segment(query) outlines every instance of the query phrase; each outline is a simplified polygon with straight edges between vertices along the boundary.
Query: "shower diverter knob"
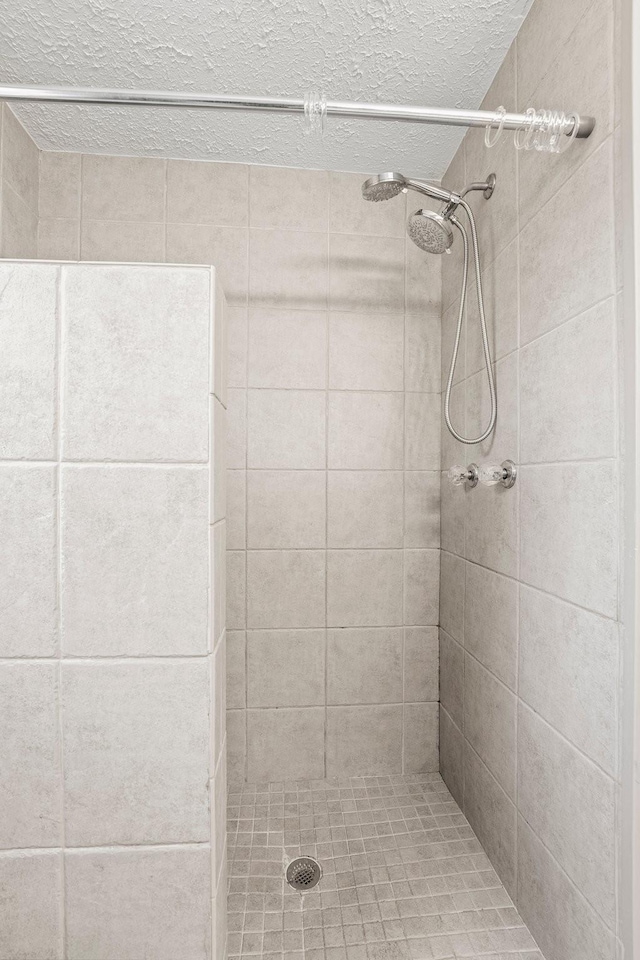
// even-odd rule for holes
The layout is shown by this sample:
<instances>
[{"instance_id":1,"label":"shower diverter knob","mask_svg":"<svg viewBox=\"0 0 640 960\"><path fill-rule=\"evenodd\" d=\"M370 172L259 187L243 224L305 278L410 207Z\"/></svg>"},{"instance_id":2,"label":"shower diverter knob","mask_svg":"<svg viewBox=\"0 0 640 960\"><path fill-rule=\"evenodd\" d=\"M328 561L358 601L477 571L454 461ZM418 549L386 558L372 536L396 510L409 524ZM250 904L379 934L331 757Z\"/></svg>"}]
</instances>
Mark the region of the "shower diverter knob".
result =
<instances>
[{"instance_id":1,"label":"shower diverter knob","mask_svg":"<svg viewBox=\"0 0 640 960\"><path fill-rule=\"evenodd\" d=\"M450 468L448 472L448 480L457 487L467 483L469 487L475 487L478 482L478 469L477 465L472 463L465 467L459 465L455 465Z\"/></svg>"},{"instance_id":2,"label":"shower diverter knob","mask_svg":"<svg viewBox=\"0 0 640 960\"><path fill-rule=\"evenodd\" d=\"M478 478L481 483L488 486L500 484L507 488L512 487L516 481L517 471L515 463L510 460L506 460L501 463L485 463L480 466Z\"/></svg>"}]
</instances>

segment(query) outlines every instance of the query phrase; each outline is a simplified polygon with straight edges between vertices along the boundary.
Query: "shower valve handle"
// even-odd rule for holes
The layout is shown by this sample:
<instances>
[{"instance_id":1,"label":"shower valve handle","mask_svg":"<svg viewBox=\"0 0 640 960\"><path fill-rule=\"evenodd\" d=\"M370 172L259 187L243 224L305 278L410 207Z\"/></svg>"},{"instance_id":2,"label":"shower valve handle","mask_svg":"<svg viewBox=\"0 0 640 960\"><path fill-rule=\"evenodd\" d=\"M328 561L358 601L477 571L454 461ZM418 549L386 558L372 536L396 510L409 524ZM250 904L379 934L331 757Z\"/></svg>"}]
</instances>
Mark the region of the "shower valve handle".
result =
<instances>
[{"instance_id":1,"label":"shower valve handle","mask_svg":"<svg viewBox=\"0 0 640 960\"><path fill-rule=\"evenodd\" d=\"M478 482L478 468L476 464L472 463L465 467L459 465L455 465L450 468L448 472L448 478L453 485L459 486L466 484L471 488L475 487Z\"/></svg>"}]
</instances>

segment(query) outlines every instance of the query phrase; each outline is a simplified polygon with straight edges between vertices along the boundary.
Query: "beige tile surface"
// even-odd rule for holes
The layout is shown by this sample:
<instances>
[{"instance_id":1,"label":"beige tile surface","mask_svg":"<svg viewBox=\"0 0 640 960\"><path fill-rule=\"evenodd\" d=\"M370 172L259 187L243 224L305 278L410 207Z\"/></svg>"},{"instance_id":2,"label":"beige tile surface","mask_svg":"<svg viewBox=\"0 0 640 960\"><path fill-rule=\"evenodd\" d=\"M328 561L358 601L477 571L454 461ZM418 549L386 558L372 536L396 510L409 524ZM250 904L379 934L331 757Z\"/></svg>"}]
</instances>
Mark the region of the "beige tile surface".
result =
<instances>
[{"instance_id":1,"label":"beige tile surface","mask_svg":"<svg viewBox=\"0 0 640 960\"><path fill-rule=\"evenodd\" d=\"M16 852L0 855L0 953L8 957L37 957L53 960L60 956L61 928L59 904L62 884L61 878L62 870L61 855L57 852L42 852L38 854Z\"/></svg>"},{"instance_id":2,"label":"beige tile surface","mask_svg":"<svg viewBox=\"0 0 640 960\"><path fill-rule=\"evenodd\" d=\"M247 707L279 707L313 706L325 703L325 630L250 630L247 634Z\"/></svg>"},{"instance_id":3,"label":"beige tile surface","mask_svg":"<svg viewBox=\"0 0 640 960\"><path fill-rule=\"evenodd\" d=\"M65 825L67 846L204 842L209 839L208 760L209 681L205 659L191 662L145 663L64 663L63 670L65 769Z\"/></svg>"},{"instance_id":4,"label":"beige tile surface","mask_svg":"<svg viewBox=\"0 0 640 960\"><path fill-rule=\"evenodd\" d=\"M247 475L247 544L250 549L302 548L324 548L326 540L326 475L324 471L306 470L248 470Z\"/></svg>"},{"instance_id":5,"label":"beige tile surface","mask_svg":"<svg viewBox=\"0 0 640 960\"><path fill-rule=\"evenodd\" d=\"M157 960L172 960L181 953L195 960L208 960L210 937L210 890L209 875L210 851L205 845L191 847L71 852L67 857L65 873L67 896L67 928L68 956L77 960L94 960L111 955L127 960L136 960L145 951L152 951Z\"/></svg>"},{"instance_id":6,"label":"beige tile surface","mask_svg":"<svg viewBox=\"0 0 640 960\"><path fill-rule=\"evenodd\" d=\"M64 466L61 480L62 536L62 645L66 656L142 656L206 654L207 650L208 548L208 471L205 467L99 466ZM145 569L144 581L131 577L131 570Z\"/></svg>"},{"instance_id":7,"label":"beige tile surface","mask_svg":"<svg viewBox=\"0 0 640 960\"><path fill-rule=\"evenodd\" d=\"M0 762L3 772L0 796L3 812L0 828L0 848L38 848L59 846L62 841L62 832L60 747L58 724L59 697L56 665L52 663L5 663L0 666Z\"/></svg>"},{"instance_id":8,"label":"beige tile surface","mask_svg":"<svg viewBox=\"0 0 640 960\"><path fill-rule=\"evenodd\" d=\"M403 698L403 628L381 629L359 629L328 630L327 635L327 703L334 705L401 702Z\"/></svg>"}]
</instances>

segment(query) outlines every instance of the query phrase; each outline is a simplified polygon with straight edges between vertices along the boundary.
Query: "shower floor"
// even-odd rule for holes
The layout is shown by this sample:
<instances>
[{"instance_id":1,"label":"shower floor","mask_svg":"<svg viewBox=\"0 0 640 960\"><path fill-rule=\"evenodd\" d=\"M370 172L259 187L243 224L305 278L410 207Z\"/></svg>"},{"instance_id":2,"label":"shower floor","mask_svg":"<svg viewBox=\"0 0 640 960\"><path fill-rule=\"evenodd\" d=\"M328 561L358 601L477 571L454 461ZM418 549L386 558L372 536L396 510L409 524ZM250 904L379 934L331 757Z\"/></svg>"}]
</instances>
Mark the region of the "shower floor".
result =
<instances>
[{"instance_id":1,"label":"shower floor","mask_svg":"<svg viewBox=\"0 0 640 960\"><path fill-rule=\"evenodd\" d=\"M470 827L438 774L282 783L246 784L229 789L229 840L228 959L261 957L267 960L450 960L454 958L482 958L486 960L544 960ZM302 895L283 881L286 862L303 854L319 859L324 875L318 886Z\"/></svg>"}]
</instances>

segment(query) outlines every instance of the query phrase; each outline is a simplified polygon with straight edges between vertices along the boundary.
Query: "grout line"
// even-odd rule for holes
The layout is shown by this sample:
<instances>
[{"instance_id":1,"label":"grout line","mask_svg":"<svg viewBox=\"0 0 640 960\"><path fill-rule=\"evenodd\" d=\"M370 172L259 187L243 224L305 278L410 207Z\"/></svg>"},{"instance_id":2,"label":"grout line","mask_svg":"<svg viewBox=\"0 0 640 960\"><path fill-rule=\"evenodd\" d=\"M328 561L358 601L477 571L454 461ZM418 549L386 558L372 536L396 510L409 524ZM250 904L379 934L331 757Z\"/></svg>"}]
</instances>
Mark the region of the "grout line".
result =
<instances>
[{"instance_id":1,"label":"grout line","mask_svg":"<svg viewBox=\"0 0 640 960\"><path fill-rule=\"evenodd\" d=\"M60 805L61 877L61 895L59 903L62 945L62 957L67 956L66 877L65 848L66 844L65 777L64 754L64 714L62 672L63 652L62 582L63 578L61 465L63 445L64 389L64 322L63 317L65 268L58 268L56 314L56 389L55 403L56 415L56 447L58 463L55 469L56 509L56 605L57 611L58 657L57 685L58 689L58 737L60 792L59 801Z\"/></svg>"}]
</instances>

